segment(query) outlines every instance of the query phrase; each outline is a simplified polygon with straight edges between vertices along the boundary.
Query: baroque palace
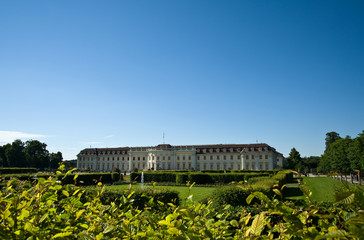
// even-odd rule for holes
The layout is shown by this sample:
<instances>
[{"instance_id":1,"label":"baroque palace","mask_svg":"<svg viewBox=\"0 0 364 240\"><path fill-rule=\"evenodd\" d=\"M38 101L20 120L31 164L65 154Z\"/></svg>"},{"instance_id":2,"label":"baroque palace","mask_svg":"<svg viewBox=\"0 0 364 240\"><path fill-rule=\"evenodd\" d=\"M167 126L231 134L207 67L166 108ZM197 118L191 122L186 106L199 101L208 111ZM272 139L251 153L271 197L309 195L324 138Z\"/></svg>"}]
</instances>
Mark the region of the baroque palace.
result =
<instances>
[{"instance_id":1,"label":"baroque palace","mask_svg":"<svg viewBox=\"0 0 364 240\"><path fill-rule=\"evenodd\" d=\"M260 144L230 144L174 146L167 144L161 144L156 146L142 147L99 148L87 148L81 151L77 156L77 169L84 170L111 172L114 167L118 167L122 171L131 171L136 168L139 170L177 170L187 169L202 170L226 170L230 169L241 170L245 169L264 170L270 170L284 166L284 160L283 155L267 144L262 143Z\"/></svg>"}]
</instances>

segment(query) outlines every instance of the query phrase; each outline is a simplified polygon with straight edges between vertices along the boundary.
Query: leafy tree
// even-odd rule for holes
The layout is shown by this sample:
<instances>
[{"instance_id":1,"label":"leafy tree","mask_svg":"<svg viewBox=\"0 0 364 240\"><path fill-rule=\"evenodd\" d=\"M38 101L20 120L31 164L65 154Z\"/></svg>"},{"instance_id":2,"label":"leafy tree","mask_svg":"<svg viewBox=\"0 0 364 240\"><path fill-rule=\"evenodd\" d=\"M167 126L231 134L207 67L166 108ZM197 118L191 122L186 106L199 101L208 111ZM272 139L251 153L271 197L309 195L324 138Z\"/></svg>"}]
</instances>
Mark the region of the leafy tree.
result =
<instances>
[{"instance_id":1,"label":"leafy tree","mask_svg":"<svg viewBox=\"0 0 364 240\"><path fill-rule=\"evenodd\" d=\"M336 132L332 131L334 132L330 132L326 133L325 143L326 147L326 151L329 147L329 146L337 140L341 139L340 135Z\"/></svg>"},{"instance_id":2,"label":"leafy tree","mask_svg":"<svg viewBox=\"0 0 364 240\"><path fill-rule=\"evenodd\" d=\"M358 137L353 140L350 145L348 151L348 158L350 162L351 169L354 170L360 170L361 172L364 171L364 130L362 133L358 135Z\"/></svg>"},{"instance_id":3,"label":"leafy tree","mask_svg":"<svg viewBox=\"0 0 364 240\"><path fill-rule=\"evenodd\" d=\"M12 146L9 144L5 144L7 145L0 146L0 166L3 167L7 167L8 165L8 163L7 158L5 152L6 154L6 149L10 148Z\"/></svg>"},{"instance_id":4,"label":"leafy tree","mask_svg":"<svg viewBox=\"0 0 364 240\"><path fill-rule=\"evenodd\" d=\"M60 152L56 152L58 153L52 153L49 155L50 161L50 168L53 169L57 169L59 167L59 163L61 163L63 159L62 153Z\"/></svg>"},{"instance_id":5,"label":"leafy tree","mask_svg":"<svg viewBox=\"0 0 364 240\"><path fill-rule=\"evenodd\" d=\"M293 169L297 170L301 169L302 171L303 166L302 159L299 152L294 148L292 148L288 158L286 159L288 164L287 164L289 169Z\"/></svg>"},{"instance_id":6,"label":"leafy tree","mask_svg":"<svg viewBox=\"0 0 364 240\"><path fill-rule=\"evenodd\" d=\"M20 140L18 139L13 142L10 147L5 150L5 155L7 159L8 166L13 167L23 167L27 166L25 155L25 148L24 143Z\"/></svg>"},{"instance_id":7,"label":"leafy tree","mask_svg":"<svg viewBox=\"0 0 364 240\"><path fill-rule=\"evenodd\" d=\"M49 153L47 149L46 148L47 145L37 140L30 140L26 142L25 149L25 156L29 167L33 167L37 168L44 169L49 167Z\"/></svg>"},{"instance_id":8,"label":"leafy tree","mask_svg":"<svg viewBox=\"0 0 364 240\"><path fill-rule=\"evenodd\" d=\"M337 140L331 144L330 144L329 148L325 151L324 155L330 159L331 163L332 170L336 171L341 174L347 174L351 172L350 163L348 157L348 152L349 146L352 141L352 140L348 135L347 137L343 139L343 138Z\"/></svg>"}]
</instances>

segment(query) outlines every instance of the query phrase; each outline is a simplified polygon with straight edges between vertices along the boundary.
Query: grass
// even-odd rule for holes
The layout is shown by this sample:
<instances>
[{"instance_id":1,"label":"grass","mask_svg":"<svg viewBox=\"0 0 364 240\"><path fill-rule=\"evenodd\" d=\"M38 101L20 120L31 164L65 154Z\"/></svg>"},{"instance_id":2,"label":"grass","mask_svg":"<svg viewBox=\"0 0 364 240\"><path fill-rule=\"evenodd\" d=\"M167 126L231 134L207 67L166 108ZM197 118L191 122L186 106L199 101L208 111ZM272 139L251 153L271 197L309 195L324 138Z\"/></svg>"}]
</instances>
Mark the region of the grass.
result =
<instances>
[{"instance_id":1,"label":"grass","mask_svg":"<svg viewBox=\"0 0 364 240\"><path fill-rule=\"evenodd\" d=\"M334 202L334 195L336 191L342 187L342 183L338 180L333 179L329 177L303 177L303 180L310 189L312 192L311 200L315 201L328 202ZM364 189L362 185L360 189ZM349 185L351 185L350 182Z\"/></svg>"},{"instance_id":2,"label":"grass","mask_svg":"<svg viewBox=\"0 0 364 240\"><path fill-rule=\"evenodd\" d=\"M193 186L190 191L189 187L183 186L161 186L156 185L154 188L159 189L165 189L177 191L182 202L184 203L186 199L189 195L193 195L193 200L196 201L200 201L204 199L209 197L216 188L214 187L209 187ZM127 185L114 185L108 186L105 188L112 190L120 190L129 189L130 185L126 184ZM135 184L131 186L133 188L131 189L140 188L143 186L140 184ZM149 185L144 185L145 188L153 188L153 186Z\"/></svg>"}]
</instances>

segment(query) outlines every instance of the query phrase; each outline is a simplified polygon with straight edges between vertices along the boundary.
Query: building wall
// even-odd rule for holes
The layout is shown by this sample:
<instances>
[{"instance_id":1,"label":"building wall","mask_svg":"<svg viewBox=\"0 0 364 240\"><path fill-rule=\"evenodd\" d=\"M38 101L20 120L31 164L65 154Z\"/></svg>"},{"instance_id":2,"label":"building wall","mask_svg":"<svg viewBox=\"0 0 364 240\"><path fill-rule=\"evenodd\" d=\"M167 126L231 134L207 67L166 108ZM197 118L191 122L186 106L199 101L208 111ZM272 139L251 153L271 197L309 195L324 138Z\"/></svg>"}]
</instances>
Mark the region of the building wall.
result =
<instances>
[{"instance_id":1,"label":"building wall","mask_svg":"<svg viewBox=\"0 0 364 240\"><path fill-rule=\"evenodd\" d=\"M145 170L149 169L156 170L179 170L184 169L207 170L224 170L233 169L240 170L245 169L268 170L283 166L284 162L284 157L273 148L266 144L241 144L227 145L229 144L211 145L179 146L173 146L165 144L154 147L114 148L112 149L107 148L89 149L84 149L78 154L77 163L77 167L82 170L86 170L106 172L110 172L114 167L118 167L122 171L130 171L136 168L139 170Z\"/></svg>"}]
</instances>

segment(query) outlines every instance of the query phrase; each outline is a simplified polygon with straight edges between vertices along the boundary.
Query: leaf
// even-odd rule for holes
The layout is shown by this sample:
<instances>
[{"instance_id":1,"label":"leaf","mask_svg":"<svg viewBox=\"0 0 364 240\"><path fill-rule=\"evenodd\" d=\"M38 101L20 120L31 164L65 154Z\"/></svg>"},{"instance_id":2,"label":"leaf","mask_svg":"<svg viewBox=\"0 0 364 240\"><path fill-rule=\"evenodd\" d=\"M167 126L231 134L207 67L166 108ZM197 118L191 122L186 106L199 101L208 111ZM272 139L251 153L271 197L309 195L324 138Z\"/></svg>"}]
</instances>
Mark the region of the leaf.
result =
<instances>
[{"instance_id":1,"label":"leaf","mask_svg":"<svg viewBox=\"0 0 364 240\"><path fill-rule=\"evenodd\" d=\"M76 220L78 220L78 218L83 214L81 213L85 212L85 209L83 209L79 211L76 213Z\"/></svg>"},{"instance_id":2,"label":"leaf","mask_svg":"<svg viewBox=\"0 0 364 240\"><path fill-rule=\"evenodd\" d=\"M353 203L355 198L355 194L350 192L342 192L344 193L339 193L335 194L335 198L337 202L335 203L340 204L349 204Z\"/></svg>"},{"instance_id":3,"label":"leaf","mask_svg":"<svg viewBox=\"0 0 364 240\"><path fill-rule=\"evenodd\" d=\"M69 197L69 195L68 191L64 190L62 190L63 195L66 195L64 196Z\"/></svg>"},{"instance_id":4,"label":"leaf","mask_svg":"<svg viewBox=\"0 0 364 240\"><path fill-rule=\"evenodd\" d=\"M72 232L63 232L59 233L53 236L52 239L61 238L69 236L73 234Z\"/></svg>"},{"instance_id":5,"label":"leaf","mask_svg":"<svg viewBox=\"0 0 364 240\"><path fill-rule=\"evenodd\" d=\"M115 226L113 225L108 225L104 231L103 230L103 234L106 234L110 232L115 229Z\"/></svg>"},{"instance_id":6,"label":"leaf","mask_svg":"<svg viewBox=\"0 0 364 240\"><path fill-rule=\"evenodd\" d=\"M230 221L230 225L232 225L234 227L238 227L239 224L238 223L235 219Z\"/></svg>"},{"instance_id":7,"label":"leaf","mask_svg":"<svg viewBox=\"0 0 364 240\"><path fill-rule=\"evenodd\" d=\"M252 234L256 236L259 236L263 230L266 224L265 214L266 213L262 212L261 213L255 216L251 226L247 231L248 235L245 236L248 236L250 234Z\"/></svg>"}]
</instances>

